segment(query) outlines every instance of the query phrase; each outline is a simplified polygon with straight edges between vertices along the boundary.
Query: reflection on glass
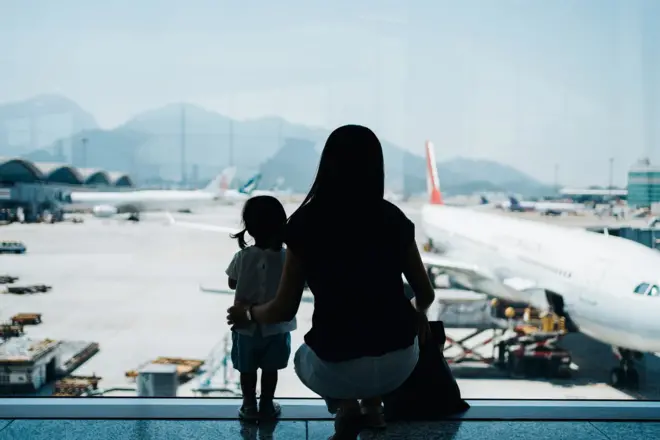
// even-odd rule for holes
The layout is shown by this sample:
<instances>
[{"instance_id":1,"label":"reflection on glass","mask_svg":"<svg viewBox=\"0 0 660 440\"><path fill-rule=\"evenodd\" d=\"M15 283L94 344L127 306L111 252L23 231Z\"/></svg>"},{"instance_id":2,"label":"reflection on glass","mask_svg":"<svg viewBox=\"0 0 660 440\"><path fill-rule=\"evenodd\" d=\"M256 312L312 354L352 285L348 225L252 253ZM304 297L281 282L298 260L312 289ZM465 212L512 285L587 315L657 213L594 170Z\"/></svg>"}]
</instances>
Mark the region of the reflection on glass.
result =
<instances>
[{"instance_id":1,"label":"reflection on glass","mask_svg":"<svg viewBox=\"0 0 660 440\"><path fill-rule=\"evenodd\" d=\"M325 138L338 124L357 123L371 127L382 140L386 164L386 198L401 207L416 224L420 245L434 243L426 261L439 289L433 317L444 319L452 344L445 350L466 398L657 399L660 341L653 306L641 300L660 293L653 283L655 232L646 227L660 205L659 131L660 5L652 1L514 2L347 2L319 5L283 1L253 10L209 2L201 9L174 2L150 0L120 7L73 0L42 3L38 10L16 2L0 12L0 84L0 322L0 391L8 395L235 396L241 394L230 357L231 336L224 317L233 300L223 271L238 248L228 235L238 229L242 202L256 194L277 196L291 214L310 186ZM541 328L557 337L543 340L560 363L570 357L570 378L552 376L553 367L527 365L527 358L540 357L531 347L518 361L513 358L522 331L537 334ZM446 207L475 211L444 211L435 231L423 222L422 207L428 200L424 140L434 141L437 186ZM291 340L294 353L311 325L313 295L306 289ZM279 375L278 397L314 397L298 380L290 365ZM592 239L566 235L577 227L608 231ZM622 374L637 368L642 351L647 375ZM617 247L622 238L645 248ZM479 311L479 323L459 311ZM458 315L455 326L442 309ZM613 346L624 363L610 354Z\"/></svg>"}]
</instances>

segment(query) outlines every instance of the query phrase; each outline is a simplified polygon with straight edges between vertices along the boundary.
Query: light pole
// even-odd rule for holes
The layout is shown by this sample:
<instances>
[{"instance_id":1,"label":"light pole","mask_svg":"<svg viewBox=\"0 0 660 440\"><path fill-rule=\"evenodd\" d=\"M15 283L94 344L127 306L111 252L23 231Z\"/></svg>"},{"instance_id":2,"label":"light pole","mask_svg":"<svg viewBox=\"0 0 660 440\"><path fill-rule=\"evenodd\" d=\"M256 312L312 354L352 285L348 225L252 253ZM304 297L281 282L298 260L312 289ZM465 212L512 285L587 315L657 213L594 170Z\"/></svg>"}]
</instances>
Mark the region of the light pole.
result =
<instances>
[{"instance_id":1,"label":"light pole","mask_svg":"<svg viewBox=\"0 0 660 440\"><path fill-rule=\"evenodd\" d=\"M608 186L610 198L612 197L613 185L613 175L614 163L614 159L612 156L609 160L609 186Z\"/></svg>"},{"instance_id":2,"label":"light pole","mask_svg":"<svg viewBox=\"0 0 660 440\"><path fill-rule=\"evenodd\" d=\"M84 136L81 141L82 143L82 167L85 168L87 167L87 147L88 139Z\"/></svg>"}]
</instances>

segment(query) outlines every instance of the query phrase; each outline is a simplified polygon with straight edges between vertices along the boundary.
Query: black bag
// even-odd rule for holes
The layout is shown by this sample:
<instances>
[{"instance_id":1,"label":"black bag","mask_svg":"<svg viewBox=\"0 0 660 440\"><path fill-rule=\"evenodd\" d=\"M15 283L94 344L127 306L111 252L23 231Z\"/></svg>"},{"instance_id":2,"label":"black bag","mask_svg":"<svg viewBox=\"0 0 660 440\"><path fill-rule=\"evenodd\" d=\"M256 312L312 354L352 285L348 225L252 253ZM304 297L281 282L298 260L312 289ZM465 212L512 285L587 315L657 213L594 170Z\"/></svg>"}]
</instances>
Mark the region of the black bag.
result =
<instances>
[{"instance_id":1,"label":"black bag","mask_svg":"<svg viewBox=\"0 0 660 440\"><path fill-rule=\"evenodd\" d=\"M425 341L425 344L420 345L419 360L413 372L403 385L393 392L383 397L384 409L384 415L387 421L432 421L446 418L466 411L469 407L468 403L462 399L459 388L443 355L443 351L446 340L443 322L430 322L431 332L431 338Z\"/></svg>"}]
</instances>

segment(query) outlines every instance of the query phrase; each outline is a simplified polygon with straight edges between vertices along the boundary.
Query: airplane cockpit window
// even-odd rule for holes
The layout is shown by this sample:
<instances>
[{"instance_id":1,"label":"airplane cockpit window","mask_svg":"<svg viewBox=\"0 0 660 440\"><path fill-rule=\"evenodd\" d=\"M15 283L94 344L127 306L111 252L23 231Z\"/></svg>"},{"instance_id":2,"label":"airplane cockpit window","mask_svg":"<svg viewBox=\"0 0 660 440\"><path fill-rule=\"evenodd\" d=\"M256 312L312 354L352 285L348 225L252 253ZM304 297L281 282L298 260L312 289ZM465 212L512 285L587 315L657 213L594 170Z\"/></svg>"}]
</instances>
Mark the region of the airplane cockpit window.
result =
<instances>
[{"instance_id":1,"label":"airplane cockpit window","mask_svg":"<svg viewBox=\"0 0 660 440\"><path fill-rule=\"evenodd\" d=\"M658 285L653 285L646 295L651 296L660 296L660 287L656 286Z\"/></svg>"},{"instance_id":2,"label":"airplane cockpit window","mask_svg":"<svg viewBox=\"0 0 660 440\"><path fill-rule=\"evenodd\" d=\"M647 291L649 287L649 284L647 283L642 283L635 288L634 293L639 294L645 294Z\"/></svg>"}]
</instances>

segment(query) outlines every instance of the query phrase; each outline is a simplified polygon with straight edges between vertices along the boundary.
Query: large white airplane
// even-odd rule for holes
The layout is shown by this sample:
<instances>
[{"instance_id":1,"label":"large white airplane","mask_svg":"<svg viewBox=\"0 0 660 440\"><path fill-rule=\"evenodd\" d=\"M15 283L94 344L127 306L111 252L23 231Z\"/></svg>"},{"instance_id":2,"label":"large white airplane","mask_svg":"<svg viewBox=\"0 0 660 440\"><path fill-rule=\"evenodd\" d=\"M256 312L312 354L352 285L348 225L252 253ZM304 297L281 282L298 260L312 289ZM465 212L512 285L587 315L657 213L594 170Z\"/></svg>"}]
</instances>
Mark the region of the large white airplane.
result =
<instances>
[{"instance_id":1,"label":"large white airplane","mask_svg":"<svg viewBox=\"0 0 660 440\"><path fill-rule=\"evenodd\" d=\"M242 194L242 189L236 190L227 189L237 170L233 167L228 167L204 188L199 190L145 190L123 191L75 191L70 193L70 202L72 206L83 207L91 207L95 216L105 218L112 217L118 214L129 213L131 220L139 220L139 213L151 211L168 211L189 210L218 203L222 201L238 201L247 199L250 194Z\"/></svg>"},{"instance_id":2,"label":"large white airplane","mask_svg":"<svg viewBox=\"0 0 660 440\"><path fill-rule=\"evenodd\" d=\"M634 362L645 352L660 352L660 322L656 307L660 307L660 252L630 240L590 231L500 215L482 210L447 206L443 203L432 143L426 142L427 178L431 201L422 208L421 217L423 230L437 253L423 255L425 265L439 269L469 289L503 299L526 303L540 310L551 310L565 318L569 327L613 347L621 364L611 371L611 381L614 386L634 388L640 383Z\"/></svg>"}]
</instances>

